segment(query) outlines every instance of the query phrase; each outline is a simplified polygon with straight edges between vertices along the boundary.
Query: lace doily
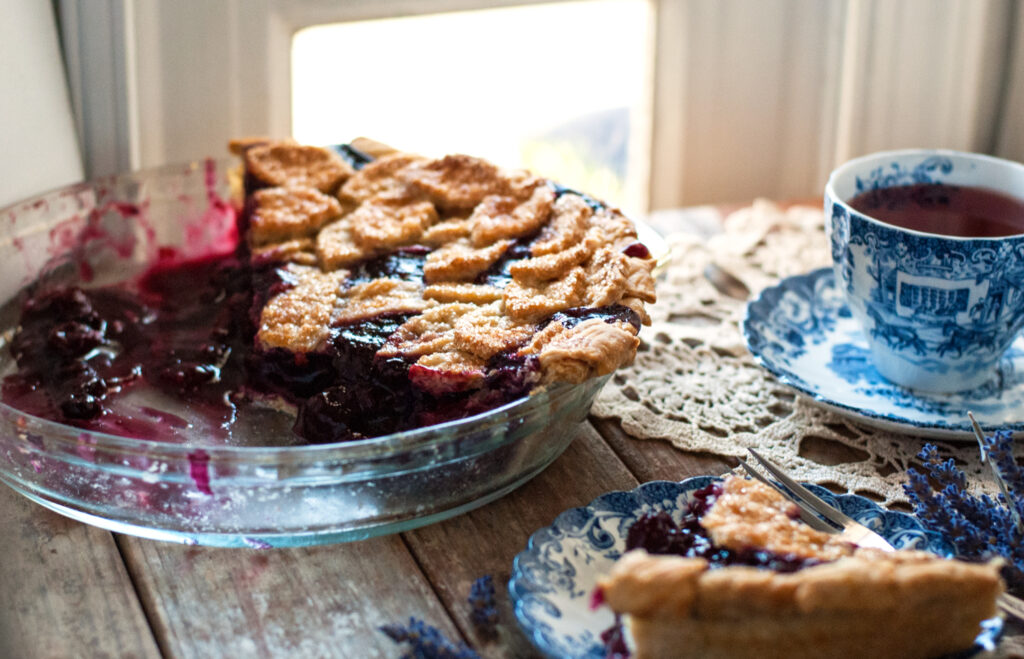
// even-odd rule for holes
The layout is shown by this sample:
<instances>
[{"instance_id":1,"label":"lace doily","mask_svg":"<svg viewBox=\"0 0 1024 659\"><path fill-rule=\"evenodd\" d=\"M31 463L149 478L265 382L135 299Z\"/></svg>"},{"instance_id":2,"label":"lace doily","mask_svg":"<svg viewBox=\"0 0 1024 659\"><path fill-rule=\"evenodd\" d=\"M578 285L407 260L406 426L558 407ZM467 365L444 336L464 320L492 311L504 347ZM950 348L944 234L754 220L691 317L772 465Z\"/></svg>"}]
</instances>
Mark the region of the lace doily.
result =
<instances>
[{"instance_id":1,"label":"lace doily","mask_svg":"<svg viewBox=\"0 0 1024 659\"><path fill-rule=\"evenodd\" d=\"M880 431L830 411L781 384L757 364L746 349L739 327L746 302L720 294L702 274L707 264L712 261L740 278L754 295L779 279L831 264L820 208L793 207L784 211L764 200L727 216L722 231L709 239L687 234L670 235L671 259L658 286L658 302L649 309L653 323L641 333L642 343L633 366L618 370L599 396L591 412L598 417L619 418L626 433L637 439L665 439L682 450L736 457L747 456L747 447L754 447L800 480L831 486L873 498L885 505L907 501L901 486L925 439ZM977 489L995 491L991 476L973 441L934 442L943 456L954 458ZM828 463L816 461L813 456L828 454ZM1024 449L1018 441L1017 453L1024 456Z\"/></svg>"}]
</instances>

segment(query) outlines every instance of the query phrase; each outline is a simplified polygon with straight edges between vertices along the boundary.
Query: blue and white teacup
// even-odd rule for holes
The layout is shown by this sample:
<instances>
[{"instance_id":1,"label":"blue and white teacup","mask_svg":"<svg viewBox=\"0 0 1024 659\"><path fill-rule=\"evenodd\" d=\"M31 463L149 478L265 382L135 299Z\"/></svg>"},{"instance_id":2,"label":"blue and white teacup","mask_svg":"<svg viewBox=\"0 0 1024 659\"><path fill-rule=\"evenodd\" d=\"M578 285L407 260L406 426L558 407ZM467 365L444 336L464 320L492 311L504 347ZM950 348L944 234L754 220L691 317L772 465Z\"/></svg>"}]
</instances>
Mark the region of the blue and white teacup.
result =
<instances>
[{"instance_id":1,"label":"blue and white teacup","mask_svg":"<svg viewBox=\"0 0 1024 659\"><path fill-rule=\"evenodd\" d=\"M993 376L993 370L1024 324L1024 232L993 238L968 238L917 231L882 222L852 208L847 202L866 191L918 184L939 183L946 186L989 189L1017 199L1024 199L1024 165L983 155L941 150L907 150L877 153L849 161L833 171L825 189L825 215L838 289L843 290L853 313L863 327L877 370L887 379L910 388L938 392L957 392L977 387Z\"/></svg>"}]
</instances>

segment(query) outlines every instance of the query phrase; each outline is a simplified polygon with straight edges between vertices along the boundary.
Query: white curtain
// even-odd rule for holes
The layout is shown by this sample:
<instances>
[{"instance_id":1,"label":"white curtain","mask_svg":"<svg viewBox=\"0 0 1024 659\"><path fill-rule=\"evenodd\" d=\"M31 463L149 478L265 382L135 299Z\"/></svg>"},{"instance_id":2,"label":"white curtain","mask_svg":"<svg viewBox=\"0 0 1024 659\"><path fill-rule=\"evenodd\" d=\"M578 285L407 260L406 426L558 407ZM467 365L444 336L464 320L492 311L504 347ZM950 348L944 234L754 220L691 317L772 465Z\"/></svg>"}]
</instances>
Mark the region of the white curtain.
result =
<instances>
[{"instance_id":1,"label":"white curtain","mask_svg":"<svg viewBox=\"0 0 1024 659\"><path fill-rule=\"evenodd\" d=\"M61 58L52 4L36 0L5 0L0 28L0 207L36 193L80 180L83 170Z\"/></svg>"},{"instance_id":2,"label":"white curtain","mask_svg":"<svg viewBox=\"0 0 1024 659\"><path fill-rule=\"evenodd\" d=\"M758 195L789 199L819 195L830 170L844 160L873 151L909 147L946 148L984 152L1024 161L1024 18L1018 0L851 0L836 2L811 0L661 0L654 133L673 137L654 140L651 191L652 208L749 199Z\"/></svg>"}]
</instances>

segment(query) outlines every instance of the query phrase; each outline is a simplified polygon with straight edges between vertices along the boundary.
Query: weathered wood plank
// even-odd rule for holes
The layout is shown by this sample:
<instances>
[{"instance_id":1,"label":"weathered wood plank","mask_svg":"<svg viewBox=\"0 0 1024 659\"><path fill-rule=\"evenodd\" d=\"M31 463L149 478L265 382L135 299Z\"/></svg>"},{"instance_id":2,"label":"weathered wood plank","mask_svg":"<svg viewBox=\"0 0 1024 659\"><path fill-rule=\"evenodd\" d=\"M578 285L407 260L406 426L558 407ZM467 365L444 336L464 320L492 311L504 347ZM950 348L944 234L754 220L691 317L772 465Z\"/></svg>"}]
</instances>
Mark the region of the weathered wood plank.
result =
<instances>
[{"instance_id":1,"label":"weathered wood plank","mask_svg":"<svg viewBox=\"0 0 1024 659\"><path fill-rule=\"evenodd\" d=\"M378 630L381 625L407 621L410 616L421 617L454 637L456 630L400 537L396 535L341 545L287 549L248 550L189 547L119 536L119 541L163 652L172 657L399 657L403 650Z\"/></svg>"},{"instance_id":2,"label":"weathered wood plank","mask_svg":"<svg viewBox=\"0 0 1024 659\"><path fill-rule=\"evenodd\" d=\"M41 657L159 657L159 652L113 538L109 532L81 524L46 510L22 497L7 487L0 485L0 577L0 657L27 659Z\"/></svg>"},{"instance_id":3,"label":"weathered wood plank","mask_svg":"<svg viewBox=\"0 0 1024 659\"><path fill-rule=\"evenodd\" d=\"M575 439L565 453L540 475L508 496L477 510L442 523L405 533L406 539L426 574L467 638L484 658L538 656L515 621L507 592L507 585L513 559L525 546L531 533L550 524L559 513L572 507L585 505L602 493L612 490L630 490L638 483L589 424L582 424ZM492 575L497 595L499 614L499 637L492 641L481 637L470 621L467 599L473 581L486 574Z\"/></svg>"},{"instance_id":4,"label":"weathered wood plank","mask_svg":"<svg viewBox=\"0 0 1024 659\"><path fill-rule=\"evenodd\" d=\"M616 454L637 478L642 482L653 480L666 480L679 481L690 477L709 474L719 475L734 468L737 463L717 455L681 451L666 441L635 439L625 433L617 421L609 419L592 419L594 426Z\"/></svg>"}]
</instances>

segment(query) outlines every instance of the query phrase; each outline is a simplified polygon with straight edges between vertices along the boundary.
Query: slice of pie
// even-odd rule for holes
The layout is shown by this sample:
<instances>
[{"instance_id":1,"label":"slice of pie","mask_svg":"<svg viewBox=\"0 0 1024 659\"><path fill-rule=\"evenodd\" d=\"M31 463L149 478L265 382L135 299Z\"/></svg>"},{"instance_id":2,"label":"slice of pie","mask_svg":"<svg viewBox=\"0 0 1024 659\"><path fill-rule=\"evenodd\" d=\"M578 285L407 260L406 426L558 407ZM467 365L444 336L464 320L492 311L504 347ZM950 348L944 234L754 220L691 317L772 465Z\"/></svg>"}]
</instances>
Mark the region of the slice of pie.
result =
<instances>
[{"instance_id":1,"label":"slice of pie","mask_svg":"<svg viewBox=\"0 0 1024 659\"><path fill-rule=\"evenodd\" d=\"M615 209L522 171L507 171L478 158L458 154L432 159L375 146L375 158L349 148L344 152L358 169L331 150L285 142L249 141L232 147L243 158L245 209L240 222L254 269L253 348L248 360L252 387L292 402L298 407L297 433L308 438L345 438L377 435L475 413L524 396L539 387L558 382L576 383L608 373L634 359L641 323L649 322L643 305L654 301L653 259L637 238L633 224Z\"/></svg>"},{"instance_id":2,"label":"slice of pie","mask_svg":"<svg viewBox=\"0 0 1024 659\"><path fill-rule=\"evenodd\" d=\"M656 658L860 658L927 658L969 648L980 631L980 622L996 615L996 598L1003 590L998 563L970 564L912 550L889 552L852 546L832 535L816 531L798 521L793 504L764 484L731 476L702 490L679 526L665 513L642 517L630 530L626 545L630 549L599 582L596 596L621 616L635 659ZM612 634L614 643L621 644L623 638Z\"/></svg>"}]
</instances>

